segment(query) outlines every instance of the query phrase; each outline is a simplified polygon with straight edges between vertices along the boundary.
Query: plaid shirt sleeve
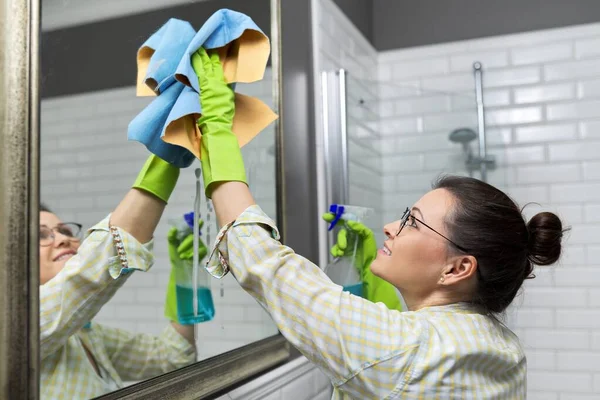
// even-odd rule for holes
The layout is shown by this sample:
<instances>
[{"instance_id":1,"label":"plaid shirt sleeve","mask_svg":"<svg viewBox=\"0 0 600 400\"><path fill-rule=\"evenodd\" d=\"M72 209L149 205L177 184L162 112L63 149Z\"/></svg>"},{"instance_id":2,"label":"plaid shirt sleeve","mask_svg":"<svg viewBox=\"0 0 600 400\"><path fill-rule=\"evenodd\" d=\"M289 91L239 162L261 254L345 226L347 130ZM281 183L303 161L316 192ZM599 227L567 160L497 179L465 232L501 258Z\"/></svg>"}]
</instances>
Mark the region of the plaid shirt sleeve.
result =
<instances>
[{"instance_id":1,"label":"plaid shirt sleeve","mask_svg":"<svg viewBox=\"0 0 600 400\"><path fill-rule=\"evenodd\" d=\"M168 324L159 336L142 333L132 333L124 330L95 323L92 327L100 336L110 361L121 378L126 381L134 381L148 379L188 365L196 361L195 347L179 334L172 325Z\"/></svg>"},{"instance_id":2,"label":"plaid shirt sleeve","mask_svg":"<svg viewBox=\"0 0 600 400\"><path fill-rule=\"evenodd\" d=\"M40 287L40 356L42 360L65 344L67 340L96 315L103 305L109 301L117 290L123 285L131 271L136 270L147 271L155 261L152 254L153 241L143 245L122 229L116 228L123 244L120 256L109 228L109 215L105 219L89 230L76 255L69 259L63 269L52 279ZM121 267L124 259L127 263L127 268Z\"/></svg>"},{"instance_id":3,"label":"plaid shirt sleeve","mask_svg":"<svg viewBox=\"0 0 600 400\"><path fill-rule=\"evenodd\" d=\"M248 292L269 312L283 335L300 351L328 375L335 387L353 398L381 398L382 393L390 393L403 379L418 348L422 333L421 326L415 317L387 309L382 303L375 304L345 292L328 278L319 267L280 243L277 228L273 222L257 205L249 207L237 220L221 228L207 265L207 271L216 277L222 277L230 270L243 288Z\"/></svg>"}]
</instances>

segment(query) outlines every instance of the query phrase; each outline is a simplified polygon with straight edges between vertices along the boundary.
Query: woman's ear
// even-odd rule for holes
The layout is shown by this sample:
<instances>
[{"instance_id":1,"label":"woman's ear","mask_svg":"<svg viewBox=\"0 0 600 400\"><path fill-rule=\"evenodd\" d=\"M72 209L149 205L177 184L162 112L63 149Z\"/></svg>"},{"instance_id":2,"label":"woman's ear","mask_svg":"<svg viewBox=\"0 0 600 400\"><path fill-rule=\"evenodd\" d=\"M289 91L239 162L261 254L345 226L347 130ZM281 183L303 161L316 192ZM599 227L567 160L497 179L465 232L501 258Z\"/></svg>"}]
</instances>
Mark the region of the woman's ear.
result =
<instances>
[{"instance_id":1,"label":"woman's ear","mask_svg":"<svg viewBox=\"0 0 600 400\"><path fill-rule=\"evenodd\" d=\"M478 265L476 258L469 255L463 255L454 257L450 264L445 268L440 279L440 283L447 285L455 283L471 278L476 272Z\"/></svg>"}]
</instances>

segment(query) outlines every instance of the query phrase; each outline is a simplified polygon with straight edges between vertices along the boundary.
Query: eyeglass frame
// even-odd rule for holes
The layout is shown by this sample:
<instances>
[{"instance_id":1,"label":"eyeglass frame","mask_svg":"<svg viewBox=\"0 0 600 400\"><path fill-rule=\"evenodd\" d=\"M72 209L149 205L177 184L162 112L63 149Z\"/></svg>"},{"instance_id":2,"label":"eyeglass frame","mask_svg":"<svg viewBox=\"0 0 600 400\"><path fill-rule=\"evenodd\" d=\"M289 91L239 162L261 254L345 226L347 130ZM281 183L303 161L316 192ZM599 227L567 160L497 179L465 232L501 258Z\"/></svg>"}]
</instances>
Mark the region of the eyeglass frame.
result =
<instances>
[{"instance_id":1,"label":"eyeglass frame","mask_svg":"<svg viewBox=\"0 0 600 400\"><path fill-rule=\"evenodd\" d=\"M56 238L55 232L58 227L71 225L78 228L77 233L72 236L68 236L60 232L57 232L66 237L71 241L82 241L81 235L80 237L83 225L78 223L72 222L65 222L67 223L62 223L52 228L51 228L46 225L40 225L40 231L44 227L50 230L50 234L52 239L52 241L47 244L42 244L42 239L40 238L40 247L46 247L50 246L55 242Z\"/></svg>"},{"instance_id":2,"label":"eyeglass frame","mask_svg":"<svg viewBox=\"0 0 600 400\"><path fill-rule=\"evenodd\" d=\"M463 252L468 253L469 251L465 248L457 244L453 241L433 228L428 225L424 222L413 215L412 216L411 210L407 207L403 214L401 218L400 226L395 236L396 237L399 235L406 225L410 217L411 217L418 222L440 236L445 239L453 245L459 250Z\"/></svg>"}]
</instances>

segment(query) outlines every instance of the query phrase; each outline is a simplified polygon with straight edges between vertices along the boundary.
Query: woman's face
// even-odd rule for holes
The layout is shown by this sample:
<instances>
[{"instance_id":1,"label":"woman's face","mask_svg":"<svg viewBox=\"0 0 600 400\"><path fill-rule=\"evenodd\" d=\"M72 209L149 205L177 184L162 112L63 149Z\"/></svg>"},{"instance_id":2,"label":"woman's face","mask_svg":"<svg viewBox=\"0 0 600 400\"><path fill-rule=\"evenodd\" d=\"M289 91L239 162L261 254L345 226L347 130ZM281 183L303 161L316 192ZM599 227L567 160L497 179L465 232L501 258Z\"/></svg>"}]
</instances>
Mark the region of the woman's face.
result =
<instances>
[{"instance_id":1,"label":"woman's face","mask_svg":"<svg viewBox=\"0 0 600 400\"><path fill-rule=\"evenodd\" d=\"M79 240L68 235L68 231L61 227L62 221L53 213L42 211L40 214L40 284L44 284L57 275L62 269L70 258L77 253L80 244ZM54 236L53 242L47 234L50 230ZM41 245L50 242L52 242L48 245Z\"/></svg>"},{"instance_id":2,"label":"woman's face","mask_svg":"<svg viewBox=\"0 0 600 400\"><path fill-rule=\"evenodd\" d=\"M418 297L426 297L436 289L444 272L452 265L453 261L448 258L448 241L410 217L401 232L397 235L401 222L400 220L388 224L383 228L387 238L383 247L378 250L377 256L371 265L371 269L374 274L396 286L404 295L408 294ZM449 236L444 223L444 219L452 210L454 199L452 195L444 189L436 189L428 193L415 203L411 209L411 215L422 221L444 236Z\"/></svg>"}]
</instances>

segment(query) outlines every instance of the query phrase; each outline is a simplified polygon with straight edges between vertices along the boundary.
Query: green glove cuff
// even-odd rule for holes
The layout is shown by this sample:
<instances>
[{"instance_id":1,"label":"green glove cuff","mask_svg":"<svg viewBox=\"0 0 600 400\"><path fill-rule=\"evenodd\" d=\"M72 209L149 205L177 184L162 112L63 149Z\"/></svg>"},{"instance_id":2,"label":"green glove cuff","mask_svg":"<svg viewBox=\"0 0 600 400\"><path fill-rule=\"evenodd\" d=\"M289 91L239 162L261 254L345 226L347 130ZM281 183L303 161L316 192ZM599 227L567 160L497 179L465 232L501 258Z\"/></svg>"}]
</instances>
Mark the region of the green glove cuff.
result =
<instances>
[{"instance_id":1,"label":"green glove cuff","mask_svg":"<svg viewBox=\"0 0 600 400\"><path fill-rule=\"evenodd\" d=\"M174 267L172 267L171 270L168 284L166 293L166 297L164 309L164 316L170 321L178 323L177 310L176 282Z\"/></svg>"},{"instance_id":2,"label":"green glove cuff","mask_svg":"<svg viewBox=\"0 0 600 400\"><path fill-rule=\"evenodd\" d=\"M201 141L201 162L206 196L210 198L215 185L220 182L235 181L243 182L247 184L246 174L243 159L237 138L223 126L218 124L203 124L201 127L203 133Z\"/></svg>"},{"instance_id":3,"label":"green glove cuff","mask_svg":"<svg viewBox=\"0 0 600 400\"><path fill-rule=\"evenodd\" d=\"M155 155L151 155L147 160L137 177L135 182L132 188L140 189L150 193L167 203L171 194L174 189L180 173L180 169L165 161Z\"/></svg>"}]
</instances>

